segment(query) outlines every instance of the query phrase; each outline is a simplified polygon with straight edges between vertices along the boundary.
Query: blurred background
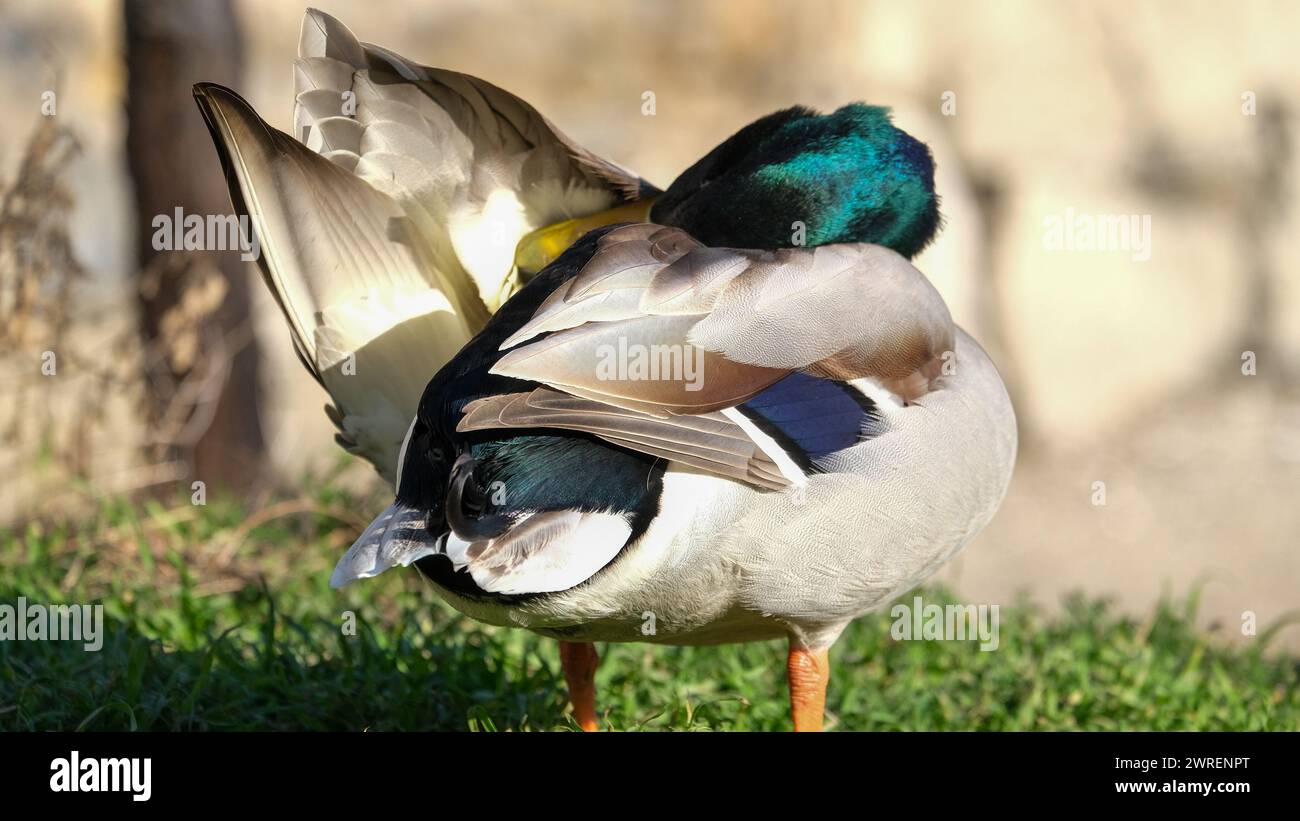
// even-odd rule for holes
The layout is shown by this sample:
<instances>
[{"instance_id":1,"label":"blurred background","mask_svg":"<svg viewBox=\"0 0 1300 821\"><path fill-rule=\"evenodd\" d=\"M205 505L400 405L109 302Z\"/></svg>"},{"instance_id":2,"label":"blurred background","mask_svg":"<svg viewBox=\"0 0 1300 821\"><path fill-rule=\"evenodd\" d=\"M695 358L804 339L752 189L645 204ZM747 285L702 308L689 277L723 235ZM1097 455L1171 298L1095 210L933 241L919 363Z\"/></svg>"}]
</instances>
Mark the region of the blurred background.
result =
<instances>
[{"instance_id":1,"label":"blurred background","mask_svg":"<svg viewBox=\"0 0 1300 821\"><path fill-rule=\"evenodd\" d=\"M1300 607L1300 282L1292 252L1300 227L1295 152L1300 84L1294 56L1300 9L1296 3L1043 2L567 2L316 0L360 36L418 61L478 75L531 101L577 141L663 185L725 137L760 115L797 103L829 110L856 99L894 107L899 124L934 147L947 228L918 263L1001 367L1019 414L1023 449L1009 497L992 525L942 577L968 602L1002 603L1022 594L1051 607L1072 589L1113 598L1124 611L1144 613L1161 594L1201 590L1201 625L1231 641L1249 610L1263 626ZM290 130L293 59L303 10L300 3L209 0L0 0L0 275L0 528L69 514L89 498L110 494L172 494L202 476L219 492L266 499L340 463L321 391L296 361L282 319L251 265L225 254L157 254L150 245L152 216L173 211L229 213L226 185L188 88L201 79L232 85L274 126ZM1149 256L1124 249L1066 250L1051 245L1048 227L1073 215L1150 217ZM343 466L341 479L366 489L380 481L360 462ZM1281 643L1300 648L1300 627L1288 627ZM646 91L655 94L655 115L641 114Z\"/></svg>"}]
</instances>

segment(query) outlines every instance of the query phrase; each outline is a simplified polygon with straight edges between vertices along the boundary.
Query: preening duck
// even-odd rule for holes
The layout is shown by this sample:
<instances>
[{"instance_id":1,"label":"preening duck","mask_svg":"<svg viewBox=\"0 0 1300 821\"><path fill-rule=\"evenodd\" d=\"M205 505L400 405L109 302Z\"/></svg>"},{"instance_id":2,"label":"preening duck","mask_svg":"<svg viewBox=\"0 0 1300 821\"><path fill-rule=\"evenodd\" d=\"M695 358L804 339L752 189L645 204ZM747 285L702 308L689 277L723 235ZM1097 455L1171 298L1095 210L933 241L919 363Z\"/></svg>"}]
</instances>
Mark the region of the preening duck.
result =
<instances>
[{"instance_id":1,"label":"preening duck","mask_svg":"<svg viewBox=\"0 0 1300 821\"><path fill-rule=\"evenodd\" d=\"M299 52L297 140L268 128L234 93L209 85L196 89L241 211L251 216L263 246L262 268L290 323L299 353L334 399L341 440L395 481L395 498L340 560L330 582L337 586L413 563L452 606L485 623L523 627L558 639L577 721L587 730L598 726L592 683L598 640L701 644L787 638L794 729L821 728L830 647L850 620L919 584L968 543L993 516L1009 483L1016 447L1014 414L996 369L975 341L955 326L940 295L910 262L940 228L930 151L893 125L886 109L856 103L824 116L799 107L780 111L743 128L678 177L664 192L578 147L526 103L480 80L418 65L356 40L336 20L309 11ZM345 98L356 103L350 114L331 113Z\"/></svg>"}]
</instances>

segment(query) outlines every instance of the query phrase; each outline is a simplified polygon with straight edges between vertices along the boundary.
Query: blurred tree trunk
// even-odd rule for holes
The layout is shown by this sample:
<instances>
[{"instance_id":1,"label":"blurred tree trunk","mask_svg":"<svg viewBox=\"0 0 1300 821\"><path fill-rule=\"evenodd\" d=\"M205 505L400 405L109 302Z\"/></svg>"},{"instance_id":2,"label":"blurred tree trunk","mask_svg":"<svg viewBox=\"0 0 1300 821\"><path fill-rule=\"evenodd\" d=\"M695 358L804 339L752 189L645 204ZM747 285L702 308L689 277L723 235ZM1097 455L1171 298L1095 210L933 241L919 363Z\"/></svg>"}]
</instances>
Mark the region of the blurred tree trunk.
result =
<instances>
[{"instance_id":1,"label":"blurred tree trunk","mask_svg":"<svg viewBox=\"0 0 1300 821\"><path fill-rule=\"evenodd\" d=\"M133 181L137 219L136 233L140 273L140 318L147 356L148 379L153 388L149 419L169 457L190 460L194 477L209 485L244 486L257 475L264 443L258 412L258 354L251 326L248 270L235 250L190 252L154 249L154 218L182 208L186 215L232 214L227 187L206 128L192 98L192 84L207 80L237 87L242 57L241 39L230 0L123 0L127 73L127 160ZM195 285L207 275L206 286Z\"/></svg>"}]
</instances>

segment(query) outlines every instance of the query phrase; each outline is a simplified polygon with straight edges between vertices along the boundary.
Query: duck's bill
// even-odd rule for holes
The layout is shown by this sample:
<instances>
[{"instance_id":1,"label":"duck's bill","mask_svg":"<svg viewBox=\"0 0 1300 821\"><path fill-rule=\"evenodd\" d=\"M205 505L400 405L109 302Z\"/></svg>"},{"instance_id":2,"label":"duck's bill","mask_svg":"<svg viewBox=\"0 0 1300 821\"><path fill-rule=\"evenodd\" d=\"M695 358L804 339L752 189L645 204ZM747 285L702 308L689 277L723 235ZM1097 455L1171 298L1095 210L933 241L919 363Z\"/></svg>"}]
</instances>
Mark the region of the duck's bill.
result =
<instances>
[{"instance_id":1,"label":"duck's bill","mask_svg":"<svg viewBox=\"0 0 1300 821\"><path fill-rule=\"evenodd\" d=\"M374 577L394 566L406 566L423 557L436 554L438 539L429 535L426 527L427 513L395 502L384 511L372 522L338 562L330 578L331 588L340 588L356 580Z\"/></svg>"}]
</instances>

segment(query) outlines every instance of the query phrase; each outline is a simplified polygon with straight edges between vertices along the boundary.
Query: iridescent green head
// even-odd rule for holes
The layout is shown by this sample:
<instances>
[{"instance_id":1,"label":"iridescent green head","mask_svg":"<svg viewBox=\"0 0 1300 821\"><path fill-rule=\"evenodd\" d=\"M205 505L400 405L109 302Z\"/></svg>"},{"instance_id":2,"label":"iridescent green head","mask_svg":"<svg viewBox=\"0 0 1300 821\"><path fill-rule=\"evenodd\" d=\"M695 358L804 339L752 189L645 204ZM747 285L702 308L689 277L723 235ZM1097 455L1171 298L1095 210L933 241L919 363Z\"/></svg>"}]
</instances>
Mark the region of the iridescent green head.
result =
<instances>
[{"instance_id":1,"label":"iridescent green head","mask_svg":"<svg viewBox=\"0 0 1300 821\"><path fill-rule=\"evenodd\" d=\"M802 106L776 112L743 128L678 177L652 207L651 221L683 228L707 245L756 248L775 248L861 241L886 246L911 259L934 238L940 224L932 157L927 146L893 125L887 108L854 103L822 116Z\"/></svg>"}]
</instances>

